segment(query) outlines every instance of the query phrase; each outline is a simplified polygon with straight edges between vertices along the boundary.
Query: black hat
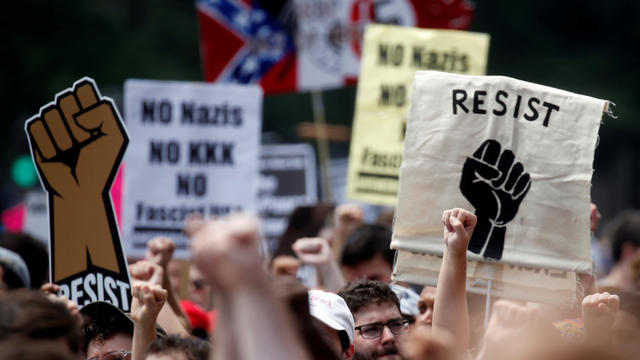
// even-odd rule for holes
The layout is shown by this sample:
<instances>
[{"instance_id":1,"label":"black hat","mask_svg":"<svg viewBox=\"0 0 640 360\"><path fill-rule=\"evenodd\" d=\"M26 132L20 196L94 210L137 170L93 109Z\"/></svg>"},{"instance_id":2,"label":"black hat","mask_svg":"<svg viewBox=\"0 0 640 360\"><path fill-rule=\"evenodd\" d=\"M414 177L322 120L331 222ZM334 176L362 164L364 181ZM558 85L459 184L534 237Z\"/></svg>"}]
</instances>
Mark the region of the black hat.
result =
<instances>
[{"instance_id":1,"label":"black hat","mask_svg":"<svg viewBox=\"0 0 640 360\"><path fill-rule=\"evenodd\" d=\"M117 307L110 303L105 301L97 301L86 305L80 309L80 313L84 315L90 321L96 322L99 327L102 321L109 321L111 325L116 324L121 327L122 332L133 334L134 323L129 313L126 313ZM156 323L156 335L159 337L164 337L167 333Z\"/></svg>"}]
</instances>

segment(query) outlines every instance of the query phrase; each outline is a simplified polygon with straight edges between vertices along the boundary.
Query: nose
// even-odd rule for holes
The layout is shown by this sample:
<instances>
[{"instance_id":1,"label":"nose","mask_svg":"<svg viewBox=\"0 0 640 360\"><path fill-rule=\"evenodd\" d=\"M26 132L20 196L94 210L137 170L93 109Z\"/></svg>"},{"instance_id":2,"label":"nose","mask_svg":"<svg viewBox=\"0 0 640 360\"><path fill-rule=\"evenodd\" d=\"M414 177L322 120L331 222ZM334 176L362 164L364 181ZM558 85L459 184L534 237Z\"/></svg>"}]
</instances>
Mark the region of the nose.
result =
<instances>
[{"instance_id":1,"label":"nose","mask_svg":"<svg viewBox=\"0 0 640 360\"><path fill-rule=\"evenodd\" d=\"M381 343L384 345L391 344L395 343L395 336L391 331L388 326L383 326L383 331L381 337Z\"/></svg>"}]
</instances>

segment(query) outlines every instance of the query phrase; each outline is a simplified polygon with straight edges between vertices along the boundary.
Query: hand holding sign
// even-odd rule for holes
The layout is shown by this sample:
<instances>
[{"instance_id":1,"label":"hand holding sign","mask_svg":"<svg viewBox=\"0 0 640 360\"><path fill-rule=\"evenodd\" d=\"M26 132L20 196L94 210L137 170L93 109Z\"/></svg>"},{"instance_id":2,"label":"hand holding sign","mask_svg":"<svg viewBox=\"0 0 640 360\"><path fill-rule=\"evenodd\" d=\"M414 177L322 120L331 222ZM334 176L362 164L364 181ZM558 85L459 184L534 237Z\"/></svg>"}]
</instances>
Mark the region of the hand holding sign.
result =
<instances>
[{"instance_id":1,"label":"hand holding sign","mask_svg":"<svg viewBox=\"0 0 640 360\"><path fill-rule=\"evenodd\" d=\"M529 174L524 172L523 164L515 161L515 155L509 150L502 151L501 146L497 141L489 139L485 141L474 153L472 157L468 157L463 166L460 188L462 193L476 209L476 214L478 218L478 226L469 244L469 250L479 255L485 246L483 257L498 260L502 257L506 224L514 218L518 211L520 204L530 188L531 182Z\"/></svg>"},{"instance_id":2,"label":"hand holding sign","mask_svg":"<svg viewBox=\"0 0 640 360\"><path fill-rule=\"evenodd\" d=\"M101 96L92 80L86 78L75 83L74 87L58 94L55 102L41 108L40 112L25 124L34 160L44 187L49 194L49 208L52 221L52 280L62 285L74 275L91 271L90 264L108 271L122 281L128 281L115 218L111 206L109 191L128 142L126 132L112 101Z\"/></svg>"}]
</instances>

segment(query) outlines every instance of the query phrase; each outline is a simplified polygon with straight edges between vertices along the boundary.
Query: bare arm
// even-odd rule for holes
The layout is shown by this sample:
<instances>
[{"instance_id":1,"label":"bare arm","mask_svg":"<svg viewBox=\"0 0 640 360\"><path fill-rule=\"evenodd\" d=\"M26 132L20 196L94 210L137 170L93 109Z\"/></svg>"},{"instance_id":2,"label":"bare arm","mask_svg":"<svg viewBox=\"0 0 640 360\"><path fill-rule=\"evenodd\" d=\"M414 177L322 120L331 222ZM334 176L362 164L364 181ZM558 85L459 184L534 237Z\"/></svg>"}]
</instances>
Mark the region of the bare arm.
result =
<instances>
[{"instance_id":1,"label":"bare arm","mask_svg":"<svg viewBox=\"0 0 640 360\"><path fill-rule=\"evenodd\" d=\"M175 245L171 239L164 237L157 237L150 240L147 244L147 250L145 255L145 259L161 267L163 271L162 286L168 292L167 299L167 305L162 310L159 317L161 323L170 323L172 327L177 327L176 320L184 329L184 334L189 334L190 330L190 323L188 318L179 303L178 296L174 291L169 279L169 275L167 270L167 266L173 255L175 249Z\"/></svg>"},{"instance_id":2,"label":"bare arm","mask_svg":"<svg viewBox=\"0 0 640 360\"><path fill-rule=\"evenodd\" d=\"M445 248L437 287L433 318L433 330L438 331L445 330L452 334L458 345L467 349L469 341L469 322L466 298L466 287L467 247L477 220L475 215L463 209L456 208L444 211L443 216Z\"/></svg>"},{"instance_id":3,"label":"bare arm","mask_svg":"<svg viewBox=\"0 0 640 360\"><path fill-rule=\"evenodd\" d=\"M262 262L258 249L259 235L257 221L247 216L236 215L224 219L215 221L205 226L193 236L192 245L193 260L205 279L214 287L217 294L224 298L218 309L220 316L228 323L232 338L226 335L224 339L218 339L214 346L216 354L238 355L238 359L263 359L304 360L309 358L287 309L276 298L267 275L262 268Z\"/></svg>"},{"instance_id":4,"label":"bare arm","mask_svg":"<svg viewBox=\"0 0 640 360\"><path fill-rule=\"evenodd\" d=\"M147 349L152 342L156 339L156 319L160 310L163 306L166 300L167 294L166 290L156 284L152 285L144 282L139 282L133 285L132 292L133 297L131 313L131 317L134 322L134 331L132 345L132 360L141 360L145 358Z\"/></svg>"},{"instance_id":5,"label":"bare arm","mask_svg":"<svg viewBox=\"0 0 640 360\"><path fill-rule=\"evenodd\" d=\"M164 272L161 266L146 260L141 260L129 266L131 278L135 282L142 282L162 288ZM168 334L176 334L182 336L190 336L189 332L187 331L178 317L170 308L166 301L167 294L160 310L154 317L154 321L157 321Z\"/></svg>"},{"instance_id":6,"label":"bare arm","mask_svg":"<svg viewBox=\"0 0 640 360\"><path fill-rule=\"evenodd\" d=\"M317 269L323 285L328 291L337 291L346 284L341 271L332 253L332 250L327 240L322 238L302 238L293 243L292 248L300 260L304 263L314 265Z\"/></svg>"}]
</instances>

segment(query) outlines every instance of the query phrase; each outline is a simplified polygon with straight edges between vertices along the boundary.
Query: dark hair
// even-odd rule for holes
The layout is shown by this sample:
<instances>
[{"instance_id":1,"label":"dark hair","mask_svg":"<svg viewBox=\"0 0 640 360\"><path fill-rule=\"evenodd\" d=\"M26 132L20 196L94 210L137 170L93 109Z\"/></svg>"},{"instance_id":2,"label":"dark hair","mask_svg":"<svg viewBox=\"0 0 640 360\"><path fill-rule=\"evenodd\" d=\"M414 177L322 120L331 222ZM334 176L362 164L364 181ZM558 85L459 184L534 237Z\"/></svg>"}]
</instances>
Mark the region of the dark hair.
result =
<instances>
[{"instance_id":1,"label":"dark hair","mask_svg":"<svg viewBox=\"0 0 640 360\"><path fill-rule=\"evenodd\" d=\"M148 353L151 354L178 352L184 354L188 360L208 360L210 351L209 342L195 337L182 337L175 335L168 335L157 339L149 345Z\"/></svg>"},{"instance_id":2,"label":"dark hair","mask_svg":"<svg viewBox=\"0 0 640 360\"><path fill-rule=\"evenodd\" d=\"M357 313L360 308L373 304L379 305L382 304L394 304L400 312L400 305L398 297L388 285L379 281L364 279L360 279L349 283L338 292L338 295L342 297L353 314Z\"/></svg>"},{"instance_id":3,"label":"dark hair","mask_svg":"<svg viewBox=\"0 0 640 360\"><path fill-rule=\"evenodd\" d=\"M92 341L102 342L114 335L120 333L128 334L133 336L133 322L125 315L116 311L108 311L108 307L95 308L95 313L86 312L87 306L81 311L85 317L85 321L82 330L84 336L83 351L85 354L89 345ZM89 305L95 306L96 302Z\"/></svg>"},{"instance_id":4,"label":"dark hair","mask_svg":"<svg viewBox=\"0 0 640 360\"><path fill-rule=\"evenodd\" d=\"M26 339L20 339L16 341L8 341L0 342L0 360L12 360L16 359L27 360L77 360L78 358L77 354L71 353L64 345L57 342L47 341L37 341Z\"/></svg>"},{"instance_id":5,"label":"dark hair","mask_svg":"<svg viewBox=\"0 0 640 360\"><path fill-rule=\"evenodd\" d=\"M341 259L341 265L346 266L353 266L380 256L392 267L396 250L391 250L390 246L392 234L391 230L387 227L382 225L362 225L355 230L348 238L343 249Z\"/></svg>"},{"instance_id":6,"label":"dark hair","mask_svg":"<svg viewBox=\"0 0 640 360\"><path fill-rule=\"evenodd\" d=\"M25 233L2 233L0 236L0 246L11 250L20 255L26 264L30 274L31 289L38 289L45 281L47 277L48 267L49 261L47 247L43 242Z\"/></svg>"},{"instance_id":7,"label":"dark hair","mask_svg":"<svg viewBox=\"0 0 640 360\"><path fill-rule=\"evenodd\" d=\"M626 211L621 213L615 218L608 237L611 243L613 259L617 262L621 259L623 244L628 242L632 244L636 247L640 247L640 212L636 211Z\"/></svg>"},{"instance_id":8,"label":"dark hair","mask_svg":"<svg viewBox=\"0 0 640 360\"><path fill-rule=\"evenodd\" d=\"M72 352L79 353L81 340L80 325L68 310L64 304L52 301L43 294L32 290L21 289L21 290L10 291L0 296L0 341L18 338L36 340L47 340L65 338L69 348Z\"/></svg>"},{"instance_id":9,"label":"dark hair","mask_svg":"<svg viewBox=\"0 0 640 360\"><path fill-rule=\"evenodd\" d=\"M284 233L280 236L277 249L274 251L273 258L280 255L287 255L296 256L291 247L291 245L297 240L304 237L315 237L325 225L327 217L330 216L333 210L333 205L325 204L317 204L309 206L300 206L294 209L289 218L287 228Z\"/></svg>"}]
</instances>

